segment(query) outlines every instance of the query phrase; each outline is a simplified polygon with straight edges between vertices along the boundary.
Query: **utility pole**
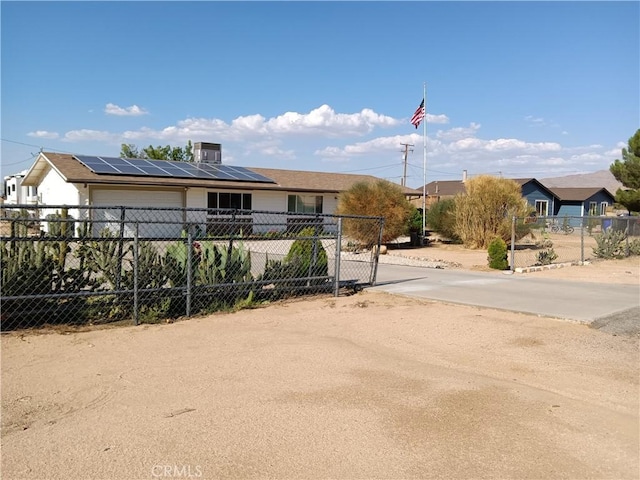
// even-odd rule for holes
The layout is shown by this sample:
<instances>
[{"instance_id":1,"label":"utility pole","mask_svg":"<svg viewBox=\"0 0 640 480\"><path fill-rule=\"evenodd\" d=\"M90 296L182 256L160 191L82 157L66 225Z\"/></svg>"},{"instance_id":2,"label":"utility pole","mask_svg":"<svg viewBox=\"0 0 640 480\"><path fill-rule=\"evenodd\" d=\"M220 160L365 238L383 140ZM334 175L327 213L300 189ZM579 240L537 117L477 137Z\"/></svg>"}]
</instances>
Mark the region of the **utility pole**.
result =
<instances>
[{"instance_id":1,"label":"utility pole","mask_svg":"<svg viewBox=\"0 0 640 480\"><path fill-rule=\"evenodd\" d=\"M411 144L407 144L401 143L402 146L404 146L403 154L403 162L404 166L403 175L401 184L402 186L406 186L406 177L407 165L408 153L409 151L413 152L413 149L409 149L409 147L413 147L415 145Z\"/></svg>"}]
</instances>

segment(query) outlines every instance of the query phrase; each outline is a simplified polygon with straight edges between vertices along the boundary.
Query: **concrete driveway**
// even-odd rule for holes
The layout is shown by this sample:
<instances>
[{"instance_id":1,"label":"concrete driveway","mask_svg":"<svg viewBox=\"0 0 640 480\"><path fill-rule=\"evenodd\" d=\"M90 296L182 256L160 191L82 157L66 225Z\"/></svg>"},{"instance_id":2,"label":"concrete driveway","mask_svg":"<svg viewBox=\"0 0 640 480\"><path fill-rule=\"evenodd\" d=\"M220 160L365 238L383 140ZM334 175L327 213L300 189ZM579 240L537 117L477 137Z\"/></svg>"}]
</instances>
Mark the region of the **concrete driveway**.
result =
<instances>
[{"instance_id":1,"label":"concrete driveway","mask_svg":"<svg viewBox=\"0 0 640 480\"><path fill-rule=\"evenodd\" d=\"M452 303L492 308L588 323L613 316L620 316L633 322L640 323L637 313L640 308L640 287L636 285L606 284L535 278L516 274L506 274L502 272L476 272L428 268L411 266L379 264L376 285L370 290L379 290L391 293Z\"/></svg>"}]
</instances>

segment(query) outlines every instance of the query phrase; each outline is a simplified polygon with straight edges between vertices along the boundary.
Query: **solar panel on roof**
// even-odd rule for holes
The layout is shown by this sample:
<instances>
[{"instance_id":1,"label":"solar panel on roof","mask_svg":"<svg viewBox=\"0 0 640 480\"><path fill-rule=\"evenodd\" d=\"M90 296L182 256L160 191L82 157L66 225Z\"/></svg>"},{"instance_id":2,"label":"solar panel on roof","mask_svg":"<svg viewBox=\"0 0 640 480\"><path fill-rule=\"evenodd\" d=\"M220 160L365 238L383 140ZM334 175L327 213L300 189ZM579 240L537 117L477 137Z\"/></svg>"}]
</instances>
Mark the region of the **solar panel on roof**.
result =
<instances>
[{"instance_id":1,"label":"solar panel on roof","mask_svg":"<svg viewBox=\"0 0 640 480\"><path fill-rule=\"evenodd\" d=\"M195 163L191 163L160 160L135 159L127 158L87 156L78 155L74 157L92 171L97 174L136 176L188 178L192 179L197 178L209 180L242 181L266 183L276 183L270 179L254 172L244 167Z\"/></svg>"}]
</instances>

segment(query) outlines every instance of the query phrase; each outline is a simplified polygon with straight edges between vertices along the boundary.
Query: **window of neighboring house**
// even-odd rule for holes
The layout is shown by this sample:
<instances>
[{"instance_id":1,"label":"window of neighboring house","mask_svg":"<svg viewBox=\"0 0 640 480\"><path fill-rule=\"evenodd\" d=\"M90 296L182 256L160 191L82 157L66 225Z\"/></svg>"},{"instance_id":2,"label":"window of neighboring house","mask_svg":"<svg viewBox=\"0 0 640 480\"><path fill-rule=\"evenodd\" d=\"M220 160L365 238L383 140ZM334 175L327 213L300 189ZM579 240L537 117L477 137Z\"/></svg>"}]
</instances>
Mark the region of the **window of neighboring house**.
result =
<instances>
[{"instance_id":1,"label":"window of neighboring house","mask_svg":"<svg viewBox=\"0 0 640 480\"><path fill-rule=\"evenodd\" d=\"M608 203L606 202L601 202L600 205L600 214L601 216L605 216L607 212Z\"/></svg>"},{"instance_id":2,"label":"window of neighboring house","mask_svg":"<svg viewBox=\"0 0 640 480\"><path fill-rule=\"evenodd\" d=\"M14 184L12 184L11 187L12 192L15 192L16 190L16 185Z\"/></svg>"},{"instance_id":3,"label":"window of neighboring house","mask_svg":"<svg viewBox=\"0 0 640 480\"><path fill-rule=\"evenodd\" d=\"M323 209L323 196L319 195L318 196L312 195L288 195L288 212L295 213L322 213Z\"/></svg>"},{"instance_id":4,"label":"window of neighboring house","mask_svg":"<svg viewBox=\"0 0 640 480\"><path fill-rule=\"evenodd\" d=\"M535 203L535 207L537 216L546 217L548 214L548 201L546 200L536 200Z\"/></svg>"},{"instance_id":5,"label":"window of neighboring house","mask_svg":"<svg viewBox=\"0 0 640 480\"><path fill-rule=\"evenodd\" d=\"M212 209L229 209L252 210L252 194L244 193L214 192L208 192L207 204L207 208Z\"/></svg>"},{"instance_id":6,"label":"window of neighboring house","mask_svg":"<svg viewBox=\"0 0 640 480\"><path fill-rule=\"evenodd\" d=\"M589 215L593 216L597 215L597 202L590 202L589 205Z\"/></svg>"}]
</instances>

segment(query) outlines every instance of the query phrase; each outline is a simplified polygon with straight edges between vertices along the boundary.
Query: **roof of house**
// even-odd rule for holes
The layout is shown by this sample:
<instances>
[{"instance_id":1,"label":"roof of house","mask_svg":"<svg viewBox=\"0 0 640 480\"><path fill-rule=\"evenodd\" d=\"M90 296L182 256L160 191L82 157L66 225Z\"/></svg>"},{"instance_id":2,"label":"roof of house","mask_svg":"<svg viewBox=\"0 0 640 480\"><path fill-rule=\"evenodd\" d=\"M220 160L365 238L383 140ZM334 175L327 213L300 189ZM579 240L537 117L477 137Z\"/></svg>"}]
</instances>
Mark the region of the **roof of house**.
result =
<instances>
[{"instance_id":1,"label":"roof of house","mask_svg":"<svg viewBox=\"0 0 640 480\"><path fill-rule=\"evenodd\" d=\"M347 190L357 182L373 182L381 179L370 175L365 175L258 168L249 168L250 170L267 177L276 183L270 183L205 179L124 175L96 174L71 155L48 152L42 152L27 173L22 183L26 186L37 186L45 174L52 168L67 182L108 185L155 186L176 187L192 187L287 191L326 192L337 193ZM422 195L421 191L407 187L401 187L406 195Z\"/></svg>"},{"instance_id":2,"label":"roof of house","mask_svg":"<svg viewBox=\"0 0 640 480\"><path fill-rule=\"evenodd\" d=\"M427 196L452 196L465 191L465 187L464 183L460 180L452 180L450 181L435 181L431 182L426 185L426 192Z\"/></svg>"},{"instance_id":3,"label":"roof of house","mask_svg":"<svg viewBox=\"0 0 640 480\"><path fill-rule=\"evenodd\" d=\"M559 200L566 201L584 201L590 198L599 192L603 191L613 199L615 198L606 188L592 187L581 188L577 187L578 188L548 188Z\"/></svg>"},{"instance_id":4,"label":"roof of house","mask_svg":"<svg viewBox=\"0 0 640 480\"><path fill-rule=\"evenodd\" d=\"M434 181L427 184L426 189L427 196L452 196L465 191L465 183L461 180L452 180L450 181ZM540 182L533 178L521 178L517 179L510 179L522 186L530 182L534 182L545 188Z\"/></svg>"}]
</instances>

